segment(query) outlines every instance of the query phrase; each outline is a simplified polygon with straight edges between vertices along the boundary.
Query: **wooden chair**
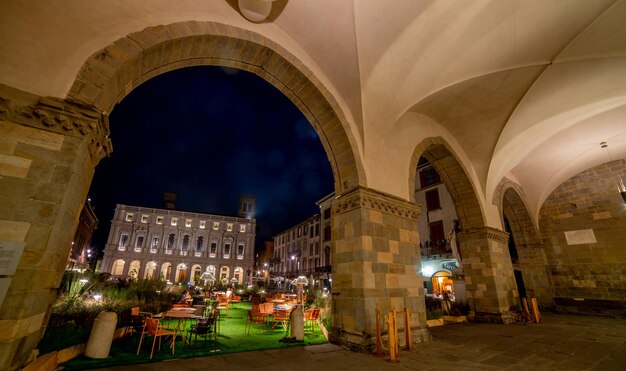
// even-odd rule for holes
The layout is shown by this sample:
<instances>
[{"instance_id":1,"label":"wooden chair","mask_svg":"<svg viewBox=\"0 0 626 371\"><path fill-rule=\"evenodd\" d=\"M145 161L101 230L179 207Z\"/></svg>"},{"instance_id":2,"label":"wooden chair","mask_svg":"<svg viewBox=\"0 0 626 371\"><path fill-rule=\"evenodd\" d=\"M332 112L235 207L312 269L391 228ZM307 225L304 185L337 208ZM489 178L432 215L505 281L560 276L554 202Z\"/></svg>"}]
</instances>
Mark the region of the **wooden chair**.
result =
<instances>
[{"instance_id":1,"label":"wooden chair","mask_svg":"<svg viewBox=\"0 0 626 371\"><path fill-rule=\"evenodd\" d=\"M313 334L315 331L315 323L319 320L320 314L320 309L318 308L312 308L314 309L307 310L305 313L305 324L309 323L311 330Z\"/></svg>"},{"instance_id":2,"label":"wooden chair","mask_svg":"<svg viewBox=\"0 0 626 371\"><path fill-rule=\"evenodd\" d=\"M276 325L280 324L286 332L288 330L290 322L290 312L287 310L276 310L273 315L273 319L274 323L272 327L274 328Z\"/></svg>"},{"instance_id":3,"label":"wooden chair","mask_svg":"<svg viewBox=\"0 0 626 371\"><path fill-rule=\"evenodd\" d=\"M269 317L273 315L274 310L274 306L273 303L262 303L264 304L259 304L259 312L262 317L267 321L269 322Z\"/></svg>"},{"instance_id":4,"label":"wooden chair","mask_svg":"<svg viewBox=\"0 0 626 371\"><path fill-rule=\"evenodd\" d=\"M161 337L166 336L172 336L172 354L174 354L175 331L172 331L163 329L160 322L160 319L152 318L145 318L145 325L142 333L137 351L137 355L139 355L142 342L145 335L149 335L153 336L153 342L150 357L152 360L155 344L158 337L159 340L159 351L161 346Z\"/></svg>"},{"instance_id":5,"label":"wooden chair","mask_svg":"<svg viewBox=\"0 0 626 371\"><path fill-rule=\"evenodd\" d=\"M247 331L247 335L250 335L250 328L252 324L253 323L257 323L260 329L262 329L264 333L264 329L260 326L265 323L265 317L261 315L253 314L252 310L249 310L247 319L246 324L245 331Z\"/></svg>"},{"instance_id":6,"label":"wooden chair","mask_svg":"<svg viewBox=\"0 0 626 371\"><path fill-rule=\"evenodd\" d=\"M145 318L152 317L153 314L149 312L144 312L140 311L139 307L131 307L131 328L130 330L131 334L141 334L145 323Z\"/></svg>"},{"instance_id":7,"label":"wooden chair","mask_svg":"<svg viewBox=\"0 0 626 371\"><path fill-rule=\"evenodd\" d=\"M226 316L228 319L229 315L229 307L230 305L228 301L223 301L225 302L220 301L218 304L217 309L219 309L221 311L225 310L226 312Z\"/></svg>"}]
</instances>

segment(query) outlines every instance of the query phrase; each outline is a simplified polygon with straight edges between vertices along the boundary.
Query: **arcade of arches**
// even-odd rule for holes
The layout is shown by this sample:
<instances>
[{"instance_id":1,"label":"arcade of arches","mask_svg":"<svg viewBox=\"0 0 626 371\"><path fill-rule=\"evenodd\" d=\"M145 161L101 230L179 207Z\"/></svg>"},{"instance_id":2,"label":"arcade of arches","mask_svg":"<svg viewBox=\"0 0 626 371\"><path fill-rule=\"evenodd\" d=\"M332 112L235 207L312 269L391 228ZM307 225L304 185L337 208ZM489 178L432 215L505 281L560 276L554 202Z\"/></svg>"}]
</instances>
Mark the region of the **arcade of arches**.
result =
<instances>
[{"instance_id":1,"label":"arcade of arches","mask_svg":"<svg viewBox=\"0 0 626 371\"><path fill-rule=\"evenodd\" d=\"M334 173L336 198L332 210L333 323L330 340L360 351L372 350L376 310L411 309L414 341L428 340L417 226L420 207L413 200L417 160L423 155L438 172L451 195L461 225L457 240L463 263L468 300L475 320L510 323L519 311L520 287L538 298L543 307L577 311L581 302L613 309L613 314L624 315L626 304L626 248L626 208L616 186L626 175L626 142L625 28L626 2L607 0L577 4L523 6L511 1L516 17L505 18L495 0L456 11L436 2L427 10L412 2L384 11L374 2L337 1L332 8L305 9L305 2L288 2L283 11L258 24L248 22L226 2L182 2L166 11L150 14L132 4L95 5L93 9L57 9L48 4L0 4L0 93L0 237L4 258L0 273L0 369L17 369L31 357L43 333L59 285L81 208L98 162L112 151L107 113L136 86L157 75L188 66L221 65L253 72L281 90L304 114L319 135ZM187 267L165 266L134 267L139 274L154 275L163 270L177 276L188 274ZM128 271L136 262L116 262L114 269ZM54 30L34 38L33 27ZM601 151L599 142L608 141L611 153ZM433 35L432 23L448 29ZM298 19L302 14L329 24ZM520 32L501 32L500 23ZM460 39L466 50L458 55ZM376 22L384 12L384 25Z\"/></svg>"}]
</instances>

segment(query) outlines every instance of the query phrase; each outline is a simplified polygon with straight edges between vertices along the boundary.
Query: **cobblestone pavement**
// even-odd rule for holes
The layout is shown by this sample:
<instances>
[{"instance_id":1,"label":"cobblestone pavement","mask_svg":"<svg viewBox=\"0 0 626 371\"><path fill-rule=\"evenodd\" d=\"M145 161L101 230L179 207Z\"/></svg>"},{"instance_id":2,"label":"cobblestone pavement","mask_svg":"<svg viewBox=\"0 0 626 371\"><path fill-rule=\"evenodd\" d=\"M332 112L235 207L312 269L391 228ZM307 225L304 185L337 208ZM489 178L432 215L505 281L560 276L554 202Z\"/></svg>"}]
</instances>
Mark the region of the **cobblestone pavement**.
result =
<instances>
[{"instance_id":1,"label":"cobblestone pavement","mask_svg":"<svg viewBox=\"0 0 626 371\"><path fill-rule=\"evenodd\" d=\"M593 316L561 315L546 313L541 324L516 324L506 325L463 323L431 328L432 341L415 345L412 351L400 351L399 363L389 363L384 359L367 354L352 352L330 344L274 350L240 353L111 368L109 370L183 370L187 371L202 370L256 370L260 371L279 370L317 371L340 370L344 371L357 370L560 370L626 370L626 320Z\"/></svg>"}]
</instances>

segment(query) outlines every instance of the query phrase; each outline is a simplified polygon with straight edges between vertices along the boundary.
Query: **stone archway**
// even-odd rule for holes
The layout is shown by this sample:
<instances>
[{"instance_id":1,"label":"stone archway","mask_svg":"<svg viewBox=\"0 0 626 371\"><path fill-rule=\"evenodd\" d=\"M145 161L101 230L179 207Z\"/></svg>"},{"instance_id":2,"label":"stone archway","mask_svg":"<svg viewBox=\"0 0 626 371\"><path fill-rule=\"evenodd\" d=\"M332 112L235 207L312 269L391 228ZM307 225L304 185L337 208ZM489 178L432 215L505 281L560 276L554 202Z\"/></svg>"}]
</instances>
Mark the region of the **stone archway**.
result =
<instances>
[{"instance_id":1,"label":"stone archway","mask_svg":"<svg viewBox=\"0 0 626 371\"><path fill-rule=\"evenodd\" d=\"M518 287L521 283L525 288L528 297L536 297L540 305L544 308L553 308L553 289L551 279L547 267L547 260L544 249L535 224L532 219L523 197L523 193L519 186L507 180L503 180L502 204L500 208L502 216L507 220L511 230L511 237L517 251L517 259L512 261L513 269L518 270L523 283L517 281Z\"/></svg>"},{"instance_id":2,"label":"stone archway","mask_svg":"<svg viewBox=\"0 0 626 371\"><path fill-rule=\"evenodd\" d=\"M474 187L462 165L446 142L440 137L424 139L416 148L410 162L409 183L410 189L415 189L415 180L417 165L420 157L424 156L437 171L451 196L460 222L460 230L457 234L457 246L462 262L470 306L475 316L475 320L493 322L512 322L516 316L510 312L517 310L517 291L515 285L514 274L507 247L508 233L486 226L484 215Z\"/></svg>"},{"instance_id":3,"label":"stone archway","mask_svg":"<svg viewBox=\"0 0 626 371\"><path fill-rule=\"evenodd\" d=\"M65 267L71 239L83 204L97 163L113 150L109 135L108 113L115 104L142 82L173 69L201 65L218 65L242 69L256 74L275 86L300 109L316 131L329 158L335 181L335 195L345 195L356 190L360 197L368 197L361 191L376 193L364 188L366 181L357 143L341 110L331 94L305 65L279 45L253 32L221 24L197 22L184 22L171 25L152 27L122 38L97 52L85 62L66 98L41 97L6 86L0 86L0 136L4 141L10 166L0 168L0 183L3 188L23 190L11 196L0 221L0 230L11 230L10 237L17 249L16 267L3 273L11 280L0 310L0 321L5 331L0 336L0 366L18 367L27 360L41 337ZM336 321L342 327L365 338L373 333L373 316L364 323L356 323L365 305L373 315L373 301L380 291L367 291L368 304L361 302L354 304L349 295L364 296L352 290L349 284L343 296L351 306L340 308L336 317L349 319L344 323ZM168 262L162 265L159 273L166 279L174 279L172 270L176 268ZM337 259L339 271L355 272L352 261ZM402 301L407 289L391 291L395 301ZM352 248L362 250L363 246L351 242ZM349 213L358 213L360 209L350 206ZM388 200L391 204L403 202L392 197ZM409 274L412 257L404 270ZM384 201L387 196L379 193L375 196ZM419 306L412 306L413 313L419 312ZM397 252L397 246L389 244L389 248ZM412 240L411 236L402 236L403 240ZM413 304L415 295L411 294L409 301ZM381 286L388 286L383 278Z\"/></svg>"},{"instance_id":4,"label":"stone archway","mask_svg":"<svg viewBox=\"0 0 626 371\"><path fill-rule=\"evenodd\" d=\"M122 38L91 56L85 63L68 94L67 100L96 108L100 112L109 113L114 106L137 86L155 76L179 68L204 65L232 67L254 73L274 86L292 101L305 116L316 131L328 156L335 180L335 192L338 194L359 184L365 184L365 176L354 139L351 135L339 106L329 92L303 64L281 46L256 33L231 26L207 22L189 21L162 26L150 27Z\"/></svg>"}]
</instances>

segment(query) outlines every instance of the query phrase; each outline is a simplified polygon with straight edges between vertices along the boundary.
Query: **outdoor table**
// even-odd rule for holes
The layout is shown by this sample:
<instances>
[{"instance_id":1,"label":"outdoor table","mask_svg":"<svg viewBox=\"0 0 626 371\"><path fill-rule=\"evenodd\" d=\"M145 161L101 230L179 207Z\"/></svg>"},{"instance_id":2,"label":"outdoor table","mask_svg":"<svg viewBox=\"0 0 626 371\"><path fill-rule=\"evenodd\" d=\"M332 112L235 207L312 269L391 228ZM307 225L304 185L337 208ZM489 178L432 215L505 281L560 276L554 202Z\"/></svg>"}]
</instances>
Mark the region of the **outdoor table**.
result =
<instances>
[{"instance_id":1,"label":"outdoor table","mask_svg":"<svg viewBox=\"0 0 626 371\"><path fill-rule=\"evenodd\" d=\"M186 319L191 319L195 318L195 313L184 310L171 310L166 313L166 317L169 318L177 319L177 324L174 330L175 336L174 334L174 340L178 334L182 337L183 341L189 344L189 341L185 335L185 333L181 327L181 322L188 320ZM174 341L173 339L171 347L174 347Z\"/></svg>"}]
</instances>

